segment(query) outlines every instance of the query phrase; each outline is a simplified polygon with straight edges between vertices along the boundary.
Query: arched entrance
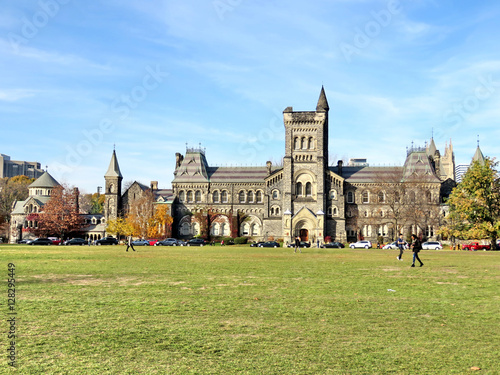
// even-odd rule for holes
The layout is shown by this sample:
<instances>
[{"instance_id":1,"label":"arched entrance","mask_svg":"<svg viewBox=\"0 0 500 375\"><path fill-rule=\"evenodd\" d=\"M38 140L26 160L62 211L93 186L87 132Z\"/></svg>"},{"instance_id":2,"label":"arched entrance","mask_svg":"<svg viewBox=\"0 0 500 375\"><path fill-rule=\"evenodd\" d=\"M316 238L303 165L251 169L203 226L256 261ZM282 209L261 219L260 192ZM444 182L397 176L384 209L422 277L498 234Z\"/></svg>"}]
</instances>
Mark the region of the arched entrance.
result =
<instances>
[{"instance_id":1,"label":"arched entrance","mask_svg":"<svg viewBox=\"0 0 500 375\"><path fill-rule=\"evenodd\" d=\"M306 229L300 229L300 234L299 234L301 241L306 241L306 243L309 239L309 231Z\"/></svg>"}]
</instances>

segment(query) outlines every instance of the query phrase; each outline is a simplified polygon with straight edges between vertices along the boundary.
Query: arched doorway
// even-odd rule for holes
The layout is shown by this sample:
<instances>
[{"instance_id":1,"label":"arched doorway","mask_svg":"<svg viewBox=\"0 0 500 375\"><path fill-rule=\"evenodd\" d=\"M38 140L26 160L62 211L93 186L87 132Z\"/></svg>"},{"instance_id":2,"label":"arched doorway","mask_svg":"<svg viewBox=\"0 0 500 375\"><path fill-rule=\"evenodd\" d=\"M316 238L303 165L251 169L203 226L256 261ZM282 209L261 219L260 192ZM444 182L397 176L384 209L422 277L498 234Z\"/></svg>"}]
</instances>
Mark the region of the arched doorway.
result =
<instances>
[{"instance_id":1,"label":"arched doorway","mask_svg":"<svg viewBox=\"0 0 500 375\"><path fill-rule=\"evenodd\" d=\"M309 231L306 229L300 229L300 234L299 234L301 241L306 241L306 243L309 239Z\"/></svg>"}]
</instances>

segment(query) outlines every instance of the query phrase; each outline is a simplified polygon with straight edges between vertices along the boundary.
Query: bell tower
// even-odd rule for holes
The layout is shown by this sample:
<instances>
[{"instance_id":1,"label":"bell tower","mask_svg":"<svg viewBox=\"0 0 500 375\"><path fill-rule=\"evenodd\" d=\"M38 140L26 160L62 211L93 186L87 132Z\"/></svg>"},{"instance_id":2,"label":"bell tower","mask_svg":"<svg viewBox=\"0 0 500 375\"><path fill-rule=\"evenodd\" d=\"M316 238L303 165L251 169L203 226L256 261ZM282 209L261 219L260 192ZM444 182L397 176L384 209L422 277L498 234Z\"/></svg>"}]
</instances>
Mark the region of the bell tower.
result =
<instances>
[{"instance_id":1,"label":"bell tower","mask_svg":"<svg viewBox=\"0 0 500 375\"><path fill-rule=\"evenodd\" d=\"M285 131L285 137L284 178L288 186L284 190L283 211L292 215L290 221L284 221L283 233L290 233L294 236L300 236L302 240L315 241L324 237L327 190L325 178L328 167L328 116L329 108L324 88L322 87L315 111L293 111L292 107L287 108L283 111Z\"/></svg>"},{"instance_id":2,"label":"bell tower","mask_svg":"<svg viewBox=\"0 0 500 375\"><path fill-rule=\"evenodd\" d=\"M116 219L118 216L121 209L121 186L123 177L122 177L118 163L115 150L113 150L112 157L107 171L104 176L105 180L105 194L104 215L107 221L110 219Z\"/></svg>"}]
</instances>

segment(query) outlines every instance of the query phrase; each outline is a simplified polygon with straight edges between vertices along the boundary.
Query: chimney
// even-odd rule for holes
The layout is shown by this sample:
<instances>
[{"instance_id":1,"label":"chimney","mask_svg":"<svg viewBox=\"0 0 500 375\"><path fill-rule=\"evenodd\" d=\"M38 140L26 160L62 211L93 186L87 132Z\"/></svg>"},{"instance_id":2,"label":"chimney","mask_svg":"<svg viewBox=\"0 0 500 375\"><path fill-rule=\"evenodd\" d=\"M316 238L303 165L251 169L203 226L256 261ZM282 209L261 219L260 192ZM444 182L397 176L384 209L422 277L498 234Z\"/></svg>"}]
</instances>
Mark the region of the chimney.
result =
<instances>
[{"instance_id":1,"label":"chimney","mask_svg":"<svg viewBox=\"0 0 500 375\"><path fill-rule=\"evenodd\" d=\"M152 191L154 191L158 190L158 181L151 181L150 187Z\"/></svg>"},{"instance_id":2,"label":"chimney","mask_svg":"<svg viewBox=\"0 0 500 375\"><path fill-rule=\"evenodd\" d=\"M343 162L342 160L338 160L337 167L337 174L340 176L342 176L342 172Z\"/></svg>"},{"instance_id":3,"label":"chimney","mask_svg":"<svg viewBox=\"0 0 500 375\"><path fill-rule=\"evenodd\" d=\"M271 161L267 161L266 163L267 169L267 174L270 175L271 173L272 167L272 163Z\"/></svg>"},{"instance_id":4,"label":"chimney","mask_svg":"<svg viewBox=\"0 0 500 375\"><path fill-rule=\"evenodd\" d=\"M75 209L76 213L79 213L79 189L76 187L74 187L73 190L74 199Z\"/></svg>"}]
</instances>

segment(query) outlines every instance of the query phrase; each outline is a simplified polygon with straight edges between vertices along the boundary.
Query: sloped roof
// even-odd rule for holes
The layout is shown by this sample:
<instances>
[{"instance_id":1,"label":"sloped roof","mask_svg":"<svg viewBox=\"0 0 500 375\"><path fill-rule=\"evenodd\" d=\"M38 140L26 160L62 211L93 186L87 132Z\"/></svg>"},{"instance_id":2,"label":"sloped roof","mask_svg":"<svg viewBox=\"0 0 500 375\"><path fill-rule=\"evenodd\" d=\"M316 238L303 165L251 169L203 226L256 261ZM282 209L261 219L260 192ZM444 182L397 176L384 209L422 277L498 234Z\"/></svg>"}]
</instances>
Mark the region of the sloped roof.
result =
<instances>
[{"instance_id":1,"label":"sloped roof","mask_svg":"<svg viewBox=\"0 0 500 375\"><path fill-rule=\"evenodd\" d=\"M27 187L30 188L36 187L41 188L52 188L61 185L46 171L36 180L31 184Z\"/></svg>"},{"instance_id":2,"label":"sloped roof","mask_svg":"<svg viewBox=\"0 0 500 375\"><path fill-rule=\"evenodd\" d=\"M402 178L403 171L403 167L393 166L372 167L368 166L347 166L342 168L342 176L348 183L373 183L396 182L393 180ZM329 167L330 171L337 174L337 167Z\"/></svg>"},{"instance_id":3,"label":"sloped roof","mask_svg":"<svg viewBox=\"0 0 500 375\"><path fill-rule=\"evenodd\" d=\"M118 163L115 150L113 150L113 152L108 169L104 177L122 177L120 169Z\"/></svg>"},{"instance_id":4,"label":"sloped roof","mask_svg":"<svg viewBox=\"0 0 500 375\"><path fill-rule=\"evenodd\" d=\"M208 182L208 175L207 171L208 165L205 156L202 152L198 151L188 151L180 166L176 169L175 173L175 177L173 182Z\"/></svg>"},{"instance_id":5,"label":"sloped roof","mask_svg":"<svg viewBox=\"0 0 500 375\"><path fill-rule=\"evenodd\" d=\"M472 162L476 162L475 161L479 162L479 164L484 165L485 159L483 154L478 145L474 155L472 159Z\"/></svg>"},{"instance_id":6,"label":"sloped roof","mask_svg":"<svg viewBox=\"0 0 500 375\"><path fill-rule=\"evenodd\" d=\"M418 181L433 182L442 182L437 176L433 167L430 162L429 158L426 151L419 150L417 151L413 151L409 153L405 162L403 176L403 180L418 179Z\"/></svg>"},{"instance_id":7,"label":"sloped roof","mask_svg":"<svg viewBox=\"0 0 500 375\"><path fill-rule=\"evenodd\" d=\"M324 87L322 86L316 109L316 111L327 111L329 110L329 106L328 103L324 89Z\"/></svg>"},{"instance_id":8,"label":"sloped roof","mask_svg":"<svg viewBox=\"0 0 500 375\"><path fill-rule=\"evenodd\" d=\"M434 142L433 138L432 137L430 143L427 147L427 154L430 156L434 156L435 152L436 154L437 149Z\"/></svg>"},{"instance_id":9,"label":"sloped roof","mask_svg":"<svg viewBox=\"0 0 500 375\"><path fill-rule=\"evenodd\" d=\"M266 166L259 166L255 167L212 167L208 168L210 182L240 182L263 183L268 174Z\"/></svg>"}]
</instances>

